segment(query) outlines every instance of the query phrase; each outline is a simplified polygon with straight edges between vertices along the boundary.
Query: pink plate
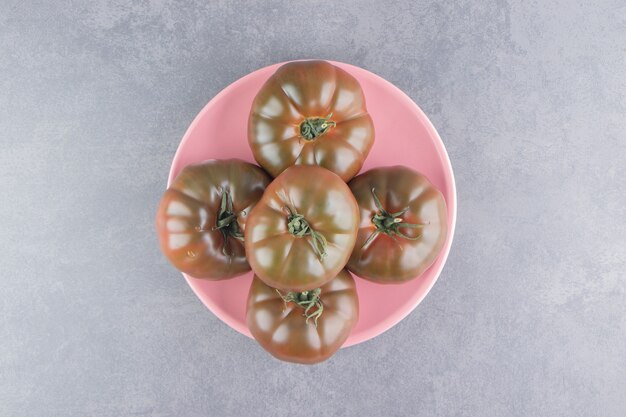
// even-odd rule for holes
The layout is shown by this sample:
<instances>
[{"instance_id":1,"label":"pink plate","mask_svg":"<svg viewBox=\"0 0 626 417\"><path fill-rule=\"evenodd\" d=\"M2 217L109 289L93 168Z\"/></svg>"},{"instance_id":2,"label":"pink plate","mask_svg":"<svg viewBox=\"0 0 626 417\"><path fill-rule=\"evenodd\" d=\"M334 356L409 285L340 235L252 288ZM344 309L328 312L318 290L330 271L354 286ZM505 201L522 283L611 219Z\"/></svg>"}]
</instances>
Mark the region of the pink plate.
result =
<instances>
[{"instance_id":1,"label":"pink plate","mask_svg":"<svg viewBox=\"0 0 626 417\"><path fill-rule=\"evenodd\" d=\"M454 176L446 150L436 130L421 109L405 94L391 83L368 71L348 64L331 62L347 71L359 80L367 100L367 108L373 119L376 132L375 143L365 163L363 171L377 166L406 165L426 175L430 180L444 195L448 209L448 236L444 247L435 263L419 278L401 285L381 285L357 278L357 285L360 307L359 321L344 345L345 347L363 342L380 334L392 327L409 314L423 299L437 280L449 253L456 223L456 194ZM231 84L211 100L200 112L187 130L173 160L168 181L168 186L185 165L209 159L239 158L250 162L255 162L247 141L247 123L252 100L264 82L281 64L276 64L253 72ZM194 292L212 312L228 325L245 335L251 337L245 322L245 308L252 272L233 279L214 282L194 278L183 274Z\"/></svg>"}]
</instances>

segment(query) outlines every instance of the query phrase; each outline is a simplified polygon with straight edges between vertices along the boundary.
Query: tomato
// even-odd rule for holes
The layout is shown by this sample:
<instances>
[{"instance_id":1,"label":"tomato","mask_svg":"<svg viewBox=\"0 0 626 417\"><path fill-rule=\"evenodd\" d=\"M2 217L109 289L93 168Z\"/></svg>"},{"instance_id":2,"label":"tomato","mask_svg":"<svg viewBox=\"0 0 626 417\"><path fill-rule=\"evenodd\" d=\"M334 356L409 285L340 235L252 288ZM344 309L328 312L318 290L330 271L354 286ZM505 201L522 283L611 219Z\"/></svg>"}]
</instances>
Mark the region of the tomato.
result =
<instances>
[{"instance_id":1,"label":"tomato","mask_svg":"<svg viewBox=\"0 0 626 417\"><path fill-rule=\"evenodd\" d=\"M287 169L268 186L262 198L249 215L245 235L245 244L249 262L253 270L266 284L282 290L305 291L317 288L334 278L345 265L354 246L359 218L357 204L348 187L336 174L317 166L294 166Z\"/></svg>"},{"instance_id":2,"label":"tomato","mask_svg":"<svg viewBox=\"0 0 626 417\"><path fill-rule=\"evenodd\" d=\"M374 142L374 126L365 104L365 98L358 81L345 71L325 61L298 61L288 63L280 67L266 82L255 97L249 118L248 137L256 161L274 177L292 165L318 165L336 173L346 182L358 173Z\"/></svg>"},{"instance_id":3,"label":"tomato","mask_svg":"<svg viewBox=\"0 0 626 417\"><path fill-rule=\"evenodd\" d=\"M343 345L358 320L358 299L354 279L347 271L343 270L335 278L319 288L308 292L292 292L282 293L264 283L255 276L250 289L247 306L247 324L253 336L263 348L277 358L285 361L309 364L320 362L329 358Z\"/></svg>"},{"instance_id":4,"label":"tomato","mask_svg":"<svg viewBox=\"0 0 626 417\"><path fill-rule=\"evenodd\" d=\"M396 166L372 169L354 178L349 185L359 205L361 219L355 248L348 263L348 268L358 276L380 283L399 283L413 279L422 274L435 260L444 244L447 234L447 213L445 200L440 192L432 186L426 177L406 167Z\"/></svg>"},{"instance_id":5,"label":"tomato","mask_svg":"<svg viewBox=\"0 0 626 417\"><path fill-rule=\"evenodd\" d=\"M228 160L220 161L213 160L184 168L164 194L157 210L157 229L162 251L173 265L179 270L197 278L218 279L230 278L250 270L250 266L246 260L243 239L247 216L253 207L261 197L270 180L266 173L257 166L238 160Z\"/></svg>"}]
</instances>

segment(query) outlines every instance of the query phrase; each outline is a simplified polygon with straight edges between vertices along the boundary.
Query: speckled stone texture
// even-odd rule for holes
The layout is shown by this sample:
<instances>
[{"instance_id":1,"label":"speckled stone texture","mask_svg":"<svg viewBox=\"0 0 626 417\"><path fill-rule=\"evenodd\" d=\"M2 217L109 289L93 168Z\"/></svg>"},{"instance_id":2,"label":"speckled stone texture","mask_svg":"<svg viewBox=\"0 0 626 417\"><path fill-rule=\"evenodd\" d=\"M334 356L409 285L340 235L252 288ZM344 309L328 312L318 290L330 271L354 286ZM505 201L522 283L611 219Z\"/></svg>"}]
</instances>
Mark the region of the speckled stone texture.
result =
<instances>
[{"instance_id":1,"label":"speckled stone texture","mask_svg":"<svg viewBox=\"0 0 626 417\"><path fill-rule=\"evenodd\" d=\"M622 0L452 2L436 1L166 1L0 1L0 416L217 416L625 416L626 407L626 3ZM174 152L188 124L207 101L228 84L251 71L275 62L308 57L332 59L359 65L386 78L408 93L428 114L446 143L456 175L459 201L457 233L447 265L430 295L404 322L374 340L343 350L323 365L304 367L279 362L211 315L159 252L154 231L154 215Z\"/></svg>"}]
</instances>

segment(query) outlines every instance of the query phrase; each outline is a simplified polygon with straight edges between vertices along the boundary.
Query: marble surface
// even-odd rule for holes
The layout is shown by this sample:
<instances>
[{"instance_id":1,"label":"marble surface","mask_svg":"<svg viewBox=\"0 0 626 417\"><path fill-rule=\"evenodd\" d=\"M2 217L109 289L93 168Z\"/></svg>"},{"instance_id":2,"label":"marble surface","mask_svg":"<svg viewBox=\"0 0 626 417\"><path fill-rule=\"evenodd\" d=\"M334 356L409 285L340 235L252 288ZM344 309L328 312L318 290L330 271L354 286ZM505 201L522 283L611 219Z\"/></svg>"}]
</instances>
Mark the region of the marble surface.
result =
<instances>
[{"instance_id":1,"label":"marble surface","mask_svg":"<svg viewBox=\"0 0 626 417\"><path fill-rule=\"evenodd\" d=\"M626 162L626 3L620 0L580 1L307 1L60 1L56 2L0 0L0 393L0 416L221 416L623 416L626 412ZM410 316L393 329L366 343L345 349L320 366L304 367L275 361L253 342L222 324L201 303L159 252L154 231L154 215L178 141L198 110L223 87L254 69L276 62L309 57L332 59L361 66L397 84L423 108L441 133L455 170L459 202L457 233L447 265L430 295Z\"/></svg>"}]
</instances>

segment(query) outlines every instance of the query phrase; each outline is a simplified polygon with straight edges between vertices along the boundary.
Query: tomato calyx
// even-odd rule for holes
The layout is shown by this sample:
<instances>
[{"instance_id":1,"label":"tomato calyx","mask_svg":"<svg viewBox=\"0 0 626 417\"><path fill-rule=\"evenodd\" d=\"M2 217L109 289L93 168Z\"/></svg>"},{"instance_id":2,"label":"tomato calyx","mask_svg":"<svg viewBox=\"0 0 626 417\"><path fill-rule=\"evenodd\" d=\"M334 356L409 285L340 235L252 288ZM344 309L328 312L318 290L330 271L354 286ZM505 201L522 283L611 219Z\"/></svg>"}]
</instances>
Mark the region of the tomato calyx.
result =
<instances>
[{"instance_id":1,"label":"tomato calyx","mask_svg":"<svg viewBox=\"0 0 626 417\"><path fill-rule=\"evenodd\" d=\"M300 123L300 133L301 137L307 141L311 141L324 134L331 128L336 126L336 122L330 120L332 113L325 117L317 117L307 118Z\"/></svg>"},{"instance_id":2,"label":"tomato calyx","mask_svg":"<svg viewBox=\"0 0 626 417\"><path fill-rule=\"evenodd\" d=\"M326 250L327 244L327 240L322 234L312 229L303 215L297 213L297 211L293 210L289 207L285 207L288 214L287 222L288 230L292 235L300 238L310 236L313 246L315 252L322 261L327 254Z\"/></svg>"},{"instance_id":3,"label":"tomato calyx","mask_svg":"<svg viewBox=\"0 0 626 417\"><path fill-rule=\"evenodd\" d=\"M231 256L229 241L229 237L242 241L245 239L237 221L238 214L234 212L232 197L228 188L221 190L221 200L220 207L216 221L216 225L211 230L218 230L222 233L224 240L224 245L222 249L223 254L227 256Z\"/></svg>"},{"instance_id":4,"label":"tomato calyx","mask_svg":"<svg viewBox=\"0 0 626 417\"><path fill-rule=\"evenodd\" d=\"M322 315L324 307L320 297L321 292L321 288L317 288L309 291L297 292L290 291L284 296L277 288L276 291L284 302L286 307L289 302L292 302L305 309L303 315L306 319L304 323L308 323L310 319L313 319L316 327L317 327L319 317Z\"/></svg>"},{"instance_id":5,"label":"tomato calyx","mask_svg":"<svg viewBox=\"0 0 626 417\"><path fill-rule=\"evenodd\" d=\"M370 245L377 236L382 233L387 235L397 242L397 236L401 238L414 241L419 239L421 235L413 237L407 235L400 230L400 228L411 228L415 229L423 227L428 224L411 223L405 222L402 216L409 210L409 206L398 212L390 213L384 209L380 201L375 192L375 188L372 188L371 191L375 204L379 211L372 217L372 223L376 226L376 231L369 236L363 246L365 248Z\"/></svg>"}]
</instances>

